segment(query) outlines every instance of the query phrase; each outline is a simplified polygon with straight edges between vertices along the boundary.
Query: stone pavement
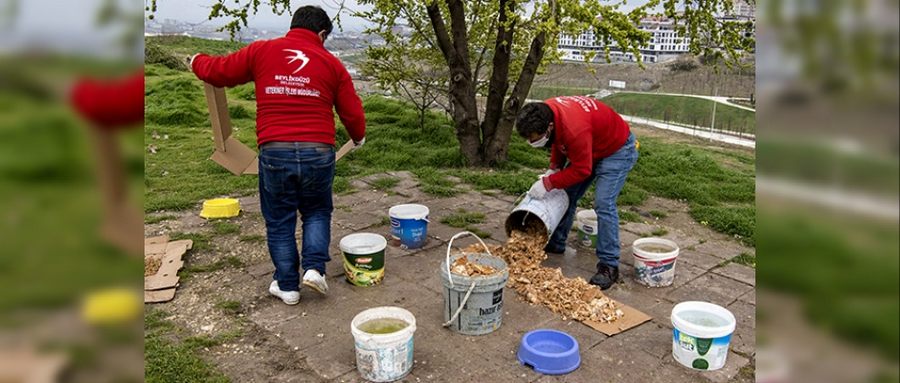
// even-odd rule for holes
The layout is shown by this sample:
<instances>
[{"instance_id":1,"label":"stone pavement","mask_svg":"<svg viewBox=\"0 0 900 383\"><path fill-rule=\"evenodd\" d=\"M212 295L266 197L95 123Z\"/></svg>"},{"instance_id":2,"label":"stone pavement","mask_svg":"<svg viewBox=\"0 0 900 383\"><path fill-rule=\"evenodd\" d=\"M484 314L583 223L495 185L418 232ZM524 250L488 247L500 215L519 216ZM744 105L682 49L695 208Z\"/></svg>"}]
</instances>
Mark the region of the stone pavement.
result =
<instances>
[{"instance_id":1,"label":"stone pavement","mask_svg":"<svg viewBox=\"0 0 900 383\"><path fill-rule=\"evenodd\" d=\"M503 326L491 334L475 337L459 335L441 327L443 305L438 267L444 257L448 238L462 230L440 223L441 219L461 208L486 213L486 222L474 226L492 236L487 241L498 245L507 239L502 225L516 198L497 193L469 191L451 198L436 198L420 192L416 178L405 171L390 174L402 181L389 192L376 191L367 183L385 175L376 175L354 182L355 193L335 197L331 261L328 265L330 292L324 297L305 288L299 306L287 306L272 298L263 299L247 316L261 328L274 334L300 355L321 378L337 382L362 381L356 371L353 340L349 330L351 318L364 309L383 305L402 306L418 318L415 336L415 366L405 382L656 382L751 381L755 344L755 269L727 261L744 252L754 252L726 236L713 232L686 217L686 208L670 200L669 218L649 223L627 223L621 227L622 254L621 281L606 294L652 316L653 320L610 338L580 323L564 320L544 307L529 305L510 289L505 292ZM389 226L383 224L390 206L412 202L422 203L430 207L429 241L423 249L405 250L389 246L386 252L386 275L381 285L369 288L355 287L345 282L338 242L346 234L363 231L389 235ZM726 366L719 371L699 373L680 366L671 356L671 324L668 316L675 303L687 300L706 300L729 308L738 320ZM582 361L580 369L564 376L542 376L517 363L515 355L522 334L537 328L552 328L568 332L580 342ZM673 287L648 289L634 282L630 244L634 239L661 227L669 232L663 236L677 241L682 249L678 260ZM590 278L594 271L594 252L576 245L573 232L566 255L549 258L544 265L561 268L566 276ZM254 287L264 296L273 268L268 260L246 268ZM244 210L258 209L251 198L243 201ZM460 247L474 242L469 239L460 241ZM649 203L666 204L666 200L655 200Z\"/></svg>"}]
</instances>

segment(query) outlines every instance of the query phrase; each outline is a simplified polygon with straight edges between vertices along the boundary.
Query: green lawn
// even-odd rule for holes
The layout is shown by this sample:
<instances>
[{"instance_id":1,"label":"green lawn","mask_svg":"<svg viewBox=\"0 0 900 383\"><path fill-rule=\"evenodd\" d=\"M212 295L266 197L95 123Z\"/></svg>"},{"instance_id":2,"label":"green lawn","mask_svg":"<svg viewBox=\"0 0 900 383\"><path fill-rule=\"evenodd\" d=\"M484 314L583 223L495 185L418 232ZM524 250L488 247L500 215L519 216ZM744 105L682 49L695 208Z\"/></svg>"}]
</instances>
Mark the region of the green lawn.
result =
<instances>
[{"instance_id":1,"label":"green lawn","mask_svg":"<svg viewBox=\"0 0 900 383\"><path fill-rule=\"evenodd\" d=\"M709 127L711 123L713 101L692 97L635 93L628 93L622 92L605 97L602 101L623 114L690 125ZM750 111L719 103L716 107L716 115L715 128L730 131L746 133L755 133L756 127L755 112Z\"/></svg>"},{"instance_id":2,"label":"green lawn","mask_svg":"<svg viewBox=\"0 0 900 383\"><path fill-rule=\"evenodd\" d=\"M535 85L531 88L528 99L543 100L559 96L571 96L580 95L580 96L592 94L598 91L598 88L581 87L559 86Z\"/></svg>"}]
</instances>

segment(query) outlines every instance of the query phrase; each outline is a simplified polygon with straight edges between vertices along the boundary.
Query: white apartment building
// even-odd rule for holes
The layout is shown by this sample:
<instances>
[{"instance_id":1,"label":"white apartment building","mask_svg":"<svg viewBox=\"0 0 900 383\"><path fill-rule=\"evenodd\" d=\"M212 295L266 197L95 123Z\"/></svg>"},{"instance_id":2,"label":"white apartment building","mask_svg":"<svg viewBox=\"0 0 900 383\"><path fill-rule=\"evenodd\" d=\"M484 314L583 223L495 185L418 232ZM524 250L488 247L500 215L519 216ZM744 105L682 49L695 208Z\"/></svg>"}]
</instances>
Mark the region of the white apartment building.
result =
<instances>
[{"instance_id":1,"label":"white apartment building","mask_svg":"<svg viewBox=\"0 0 900 383\"><path fill-rule=\"evenodd\" d=\"M639 49L644 62L653 63L666 61L688 52L690 39L679 35L674 29L674 20L665 18L647 17L640 22L639 29L650 33L651 37L647 44ZM593 62L605 62L604 43L596 38L593 31L589 31L576 36L560 35L558 43L558 50L561 54L563 60L578 61L583 61L587 52L594 52ZM609 45L610 51L610 59L614 61L637 62L632 52L622 50L614 41Z\"/></svg>"}]
</instances>

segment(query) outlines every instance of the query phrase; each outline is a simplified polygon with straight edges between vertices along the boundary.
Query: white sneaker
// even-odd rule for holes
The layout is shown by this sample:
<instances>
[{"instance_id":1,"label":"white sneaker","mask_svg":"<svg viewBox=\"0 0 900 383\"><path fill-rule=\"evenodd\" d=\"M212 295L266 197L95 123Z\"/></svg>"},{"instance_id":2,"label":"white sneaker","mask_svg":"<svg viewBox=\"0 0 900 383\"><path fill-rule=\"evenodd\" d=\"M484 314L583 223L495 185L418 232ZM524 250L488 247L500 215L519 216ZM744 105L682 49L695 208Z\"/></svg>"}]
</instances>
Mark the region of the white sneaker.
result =
<instances>
[{"instance_id":1,"label":"white sneaker","mask_svg":"<svg viewBox=\"0 0 900 383\"><path fill-rule=\"evenodd\" d=\"M285 304L290 305L294 305L298 304L300 299L300 295L299 291L283 291L278 287L278 282L273 280L270 285L269 290L270 294L281 299Z\"/></svg>"},{"instance_id":2,"label":"white sneaker","mask_svg":"<svg viewBox=\"0 0 900 383\"><path fill-rule=\"evenodd\" d=\"M322 294L326 294L328 290L327 283L325 279L318 271L313 269L308 269L305 273L302 281L303 285L307 286Z\"/></svg>"}]
</instances>

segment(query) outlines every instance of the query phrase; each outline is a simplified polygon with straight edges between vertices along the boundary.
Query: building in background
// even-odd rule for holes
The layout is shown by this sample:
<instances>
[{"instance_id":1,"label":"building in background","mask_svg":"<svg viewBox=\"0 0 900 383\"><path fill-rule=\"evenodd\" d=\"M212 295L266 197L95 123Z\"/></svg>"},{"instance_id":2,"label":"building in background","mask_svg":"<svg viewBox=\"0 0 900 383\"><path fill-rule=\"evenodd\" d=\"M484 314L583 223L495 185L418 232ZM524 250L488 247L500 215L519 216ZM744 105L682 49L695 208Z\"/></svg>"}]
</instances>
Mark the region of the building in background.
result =
<instances>
[{"instance_id":1,"label":"building in background","mask_svg":"<svg viewBox=\"0 0 900 383\"><path fill-rule=\"evenodd\" d=\"M640 48L642 60L647 63L653 63L667 61L689 52L690 39L679 35L675 29L674 20L662 17L650 17L642 19L638 29L652 34L648 44ZM587 53L594 52L593 62L606 62L605 51L605 45L596 36L593 31L587 31L578 36L560 35L558 44L558 48L563 60L576 61L584 61ZM614 62L637 62L636 58L632 52L622 50L615 41L609 43L610 59Z\"/></svg>"}]
</instances>

